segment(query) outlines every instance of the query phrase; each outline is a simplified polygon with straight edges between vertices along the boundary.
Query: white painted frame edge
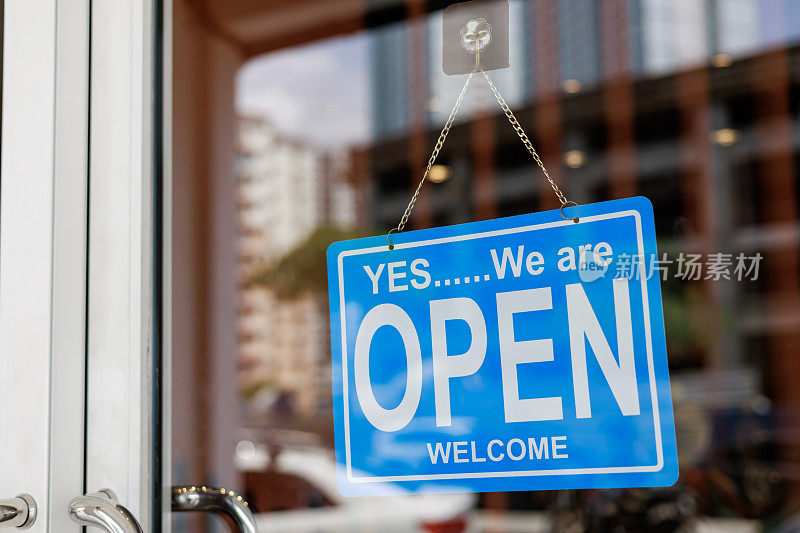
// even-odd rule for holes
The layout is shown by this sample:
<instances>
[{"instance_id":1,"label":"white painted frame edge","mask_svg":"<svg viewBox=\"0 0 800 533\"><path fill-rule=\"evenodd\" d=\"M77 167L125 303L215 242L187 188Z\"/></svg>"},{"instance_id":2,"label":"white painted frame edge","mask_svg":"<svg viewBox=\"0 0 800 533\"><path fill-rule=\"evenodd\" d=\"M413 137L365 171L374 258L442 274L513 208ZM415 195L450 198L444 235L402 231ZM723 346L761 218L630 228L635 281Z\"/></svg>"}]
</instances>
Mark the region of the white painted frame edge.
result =
<instances>
[{"instance_id":1,"label":"white painted frame edge","mask_svg":"<svg viewBox=\"0 0 800 533\"><path fill-rule=\"evenodd\" d=\"M79 531L79 527L67 518L67 501L83 489L85 320L86 222L86 171L88 108L88 12L86 0L49 0L42 2L6 2L4 35L3 140L1 159L2 193L0 204L0 420L0 491L4 498L25 491L35 496L39 516L30 531Z\"/></svg>"},{"instance_id":2,"label":"white painted frame edge","mask_svg":"<svg viewBox=\"0 0 800 533\"><path fill-rule=\"evenodd\" d=\"M30 531L45 531L49 505L49 425L51 338L51 295L53 203L55 54L55 0L34 5L24 2L6 2L4 17L2 149L0 160L2 191L0 195L0 472L0 497L7 498L22 492L31 493L40 509L39 519Z\"/></svg>"},{"instance_id":3,"label":"white painted frame edge","mask_svg":"<svg viewBox=\"0 0 800 533\"><path fill-rule=\"evenodd\" d=\"M47 531L80 531L79 526L71 520L67 512L70 500L84 492L86 321L87 218L89 119L89 0L56 0L55 139L53 242L53 293L52 358L50 464L50 489L51 511L47 521Z\"/></svg>"},{"instance_id":4,"label":"white painted frame edge","mask_svg":"<svg viewBox=\"0 0 800 533\"><path fill-rule=\"evenodd\" d=\"M87 491L109 486L147 531L152 523L152 380L151 321L152 317L153 207L152 202L153 180L152 165L153 97L153 22L152 3L133 0L92 3L90 156L89 165L89 278L87 398Z\"/></svg>"}]
</instances>

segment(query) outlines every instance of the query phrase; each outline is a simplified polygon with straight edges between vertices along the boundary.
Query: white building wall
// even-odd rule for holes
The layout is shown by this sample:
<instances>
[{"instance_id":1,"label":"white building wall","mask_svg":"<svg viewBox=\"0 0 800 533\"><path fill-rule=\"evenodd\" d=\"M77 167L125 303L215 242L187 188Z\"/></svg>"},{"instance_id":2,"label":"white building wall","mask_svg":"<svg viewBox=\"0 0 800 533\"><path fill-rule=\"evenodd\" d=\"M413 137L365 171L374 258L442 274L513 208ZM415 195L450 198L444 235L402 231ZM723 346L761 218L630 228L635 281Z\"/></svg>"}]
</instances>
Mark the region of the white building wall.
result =
<instances>
[{"instance_id":1,"label":"white building wall","mask_svg":"<svg viewBox=\"0 0 800 533\"><path fill-rule=\"evenodd\" d=\"M321 153L309 146L281 138L267 122L251 119L241 119L239 142L241 152L238 167L240 187L240 220L244 235L239 249L244 279L304 241L322 221L323 166ZM278 300L270 290L259 287L241 288L240 341L239 355L244 367L239 380L240 389L251 393L260 387L262 394L255 395L254 409L269 407L262 401L265 397L274 401L282 394L288 394L297 414L313 416L322 396L327 395L328 382L320 385L316 370L329 355L323 352L320 340L324 320L315 296L305 295L295 300ZM337 198L347 194L339 191Z\"/></svg>"}]
</instances>

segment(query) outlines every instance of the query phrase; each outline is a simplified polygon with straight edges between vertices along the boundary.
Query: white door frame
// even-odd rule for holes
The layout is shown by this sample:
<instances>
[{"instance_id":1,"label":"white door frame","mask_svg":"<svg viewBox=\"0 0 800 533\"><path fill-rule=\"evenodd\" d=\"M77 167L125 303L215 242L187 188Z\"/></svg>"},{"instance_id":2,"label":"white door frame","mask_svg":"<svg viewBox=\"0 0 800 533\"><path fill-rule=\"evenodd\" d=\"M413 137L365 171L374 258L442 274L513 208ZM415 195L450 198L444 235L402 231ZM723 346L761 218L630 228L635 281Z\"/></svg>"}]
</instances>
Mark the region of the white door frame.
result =
<instances>
[{"instance_id":1,"label":"white door frame","mask_svg":"<svg viewBox=\"0 0 800 533\"><path fill-rule=\"evenodd\" d=\"M84 490L84 370L85 356L87 135L88 115L88 0L5 1L4 25L2 150L0 157L0 388L0 497L5 498L27 491L37 500L38 517L30 531L80 531L67 515L68 501Z\"/></svg>"},{"instance_id":2,"label":"white door frame","mask_svg":"<svg viewBox=\"0 0 800 533\"><path fill-rule=\"evenodd\" d=\"M170 434L169 430L170 246L170 102L155 95L169 95L170 77L153 76L155 67L167 74L170 67L171 3L153 13L163 1L6 0L4 14L2 151L0 155L0 500L29 492L37 502L38 517L30 531L80 532L81 528L68 517L69 501L84 493L110 487L139 520L145 531L169 531Z\"/></svg>"},{"instance_id":3,"label":"white door frame","mask_svg":"<svg viewBox=\"0 0 800 533\"><path fill-rule=\"evenodd\" d=\"M169 167L170 140L162 123L171 111L164 95L169 85L153 73L169 55L169 46L159 49L161 23L153 9L160 1L119 0L92 2L90 107L87 368L86 488L89 492L110 487L138 520L145 531L169 531L170 472L169 393L169 311L170 233ZM160 12L164 28L169 28L171 5L167 2Z\"/></svg>"}]
</instances>

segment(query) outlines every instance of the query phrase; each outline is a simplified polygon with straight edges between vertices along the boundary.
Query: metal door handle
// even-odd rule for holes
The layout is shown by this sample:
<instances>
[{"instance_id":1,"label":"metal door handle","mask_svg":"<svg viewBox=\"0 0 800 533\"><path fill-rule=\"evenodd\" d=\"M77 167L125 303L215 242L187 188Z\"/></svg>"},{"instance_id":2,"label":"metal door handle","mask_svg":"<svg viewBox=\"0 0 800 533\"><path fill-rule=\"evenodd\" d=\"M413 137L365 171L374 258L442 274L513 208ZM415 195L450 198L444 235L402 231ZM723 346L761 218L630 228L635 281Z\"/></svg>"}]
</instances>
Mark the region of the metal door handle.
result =
<instances>
[{"instance_id":1,"label":"metal door handle","mask_svg":"<svg viewBox=\"0 0 800 533\"><path fill-rule=\"evenodd\" d=\"M205 511L225 514L231 518L235 524L238 532L243 533L257 533L256 522L248 502L240 495L231 490L206 486L173 486L172 491L172 512L199 511Z\"/></svg>"},{"instance_id":2,"label":"metal door handle","mask_svg":"<svg viewBox=\"0 0 800 533\"><path fill-rule=\"evenodd\" d=\"M7 528L14 527L22 529L26 529L32 526L36 519L37 513L37 508L34 499L28 494L20 494L14 498L2 500L0 500L0 528Z\"/></svg>"},{"instance_id":3,"label":"metal door handle","mask_svg":"<svg viewBox=\"0 0 800 533\"><path fill-rule=\"evenodd\" d=\"M75 498L70 502L69 512L72 519L82 525L99 527L110 533L143 533L141 527L136 519L124 506L120 504L114 492L109 489L101 489L100 491Z\"/></svg>"}]
</instances>

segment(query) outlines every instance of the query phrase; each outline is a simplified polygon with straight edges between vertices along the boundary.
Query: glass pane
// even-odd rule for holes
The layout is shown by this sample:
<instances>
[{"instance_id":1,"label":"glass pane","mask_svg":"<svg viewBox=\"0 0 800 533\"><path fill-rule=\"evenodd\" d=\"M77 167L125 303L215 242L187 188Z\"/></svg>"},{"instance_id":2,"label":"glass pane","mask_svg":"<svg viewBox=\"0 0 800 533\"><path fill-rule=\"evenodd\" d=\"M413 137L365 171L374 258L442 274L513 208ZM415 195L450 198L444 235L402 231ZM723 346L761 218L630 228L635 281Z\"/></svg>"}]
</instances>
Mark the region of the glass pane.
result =
<instances>
[{"instance_id":1,"label":"glass pane","mask_svg":"<svg viewBox=\"0 0 800 533\"><path fill-rule=\"evenodd\" d=\"M325 250L330 241L385 233L398 224L465 78L442 73L442 2L299 2L288 5L212 2L207 10L175 4L174 302L173 457L175 483L218 483L243 491L256 508L264 531L414 530L431 531L756 531L769 526L790 532L798 527L800 376L800 271L798 211L800 207L800 3L735 0L717 2L510 0L510 67L490 74L568 199L582 204L643 194L653 202L660 256L653 274L661 278L681 477L670 488L520 492L406 497L401 512L382 499L346 500L336 491L331 394L331 364ZM558 201L483 82L473 84L408 222L411 230L555 209ZM201 527L181 515L176 532Z\"/></svg>"}]
</instances>

